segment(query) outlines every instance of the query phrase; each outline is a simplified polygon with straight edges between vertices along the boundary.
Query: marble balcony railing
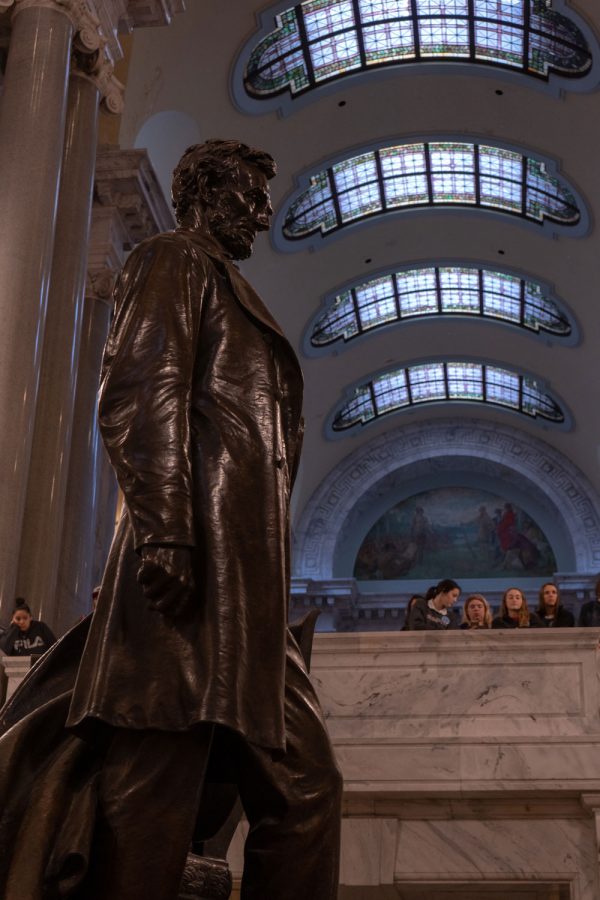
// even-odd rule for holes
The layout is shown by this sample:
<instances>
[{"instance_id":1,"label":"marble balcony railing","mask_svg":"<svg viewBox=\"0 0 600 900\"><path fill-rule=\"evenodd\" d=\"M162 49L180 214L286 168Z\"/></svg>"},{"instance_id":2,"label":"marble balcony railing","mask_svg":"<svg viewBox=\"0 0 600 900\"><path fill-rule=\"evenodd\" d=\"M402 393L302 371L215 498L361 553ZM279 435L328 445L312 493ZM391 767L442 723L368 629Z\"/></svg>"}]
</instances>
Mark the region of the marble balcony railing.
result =
<instances>
[{"instance_id":1,"label":"marble balcony railing","mask_svg":"<svg viewBox=\"0 0 600 900\"><path fill-rule=\"evenodd\" d=\"M313 652L312 674L344 774L347 796L384 792L409 797L430 791L447 796L473 791L494 794L509 790L600 791L600 703L598 629L521 630L517 631L461 632L415 632L317 635Z\"/></svg>"},{"instance_id":2,"label":"marble balcony railing","mask_svg":"<svg viewBox=\"0 0 600 900\"><path fill-rule=\"evenodd\" d=\"M600 879L597 844L600 838L600 629L553 629L524 631L317 634L314 644L311 675L320 697L345 784L340 900L489 900L600 900ZM236 837L230 856L232 871L240 877L243 827Z\"/></svg>"}]
</instances>

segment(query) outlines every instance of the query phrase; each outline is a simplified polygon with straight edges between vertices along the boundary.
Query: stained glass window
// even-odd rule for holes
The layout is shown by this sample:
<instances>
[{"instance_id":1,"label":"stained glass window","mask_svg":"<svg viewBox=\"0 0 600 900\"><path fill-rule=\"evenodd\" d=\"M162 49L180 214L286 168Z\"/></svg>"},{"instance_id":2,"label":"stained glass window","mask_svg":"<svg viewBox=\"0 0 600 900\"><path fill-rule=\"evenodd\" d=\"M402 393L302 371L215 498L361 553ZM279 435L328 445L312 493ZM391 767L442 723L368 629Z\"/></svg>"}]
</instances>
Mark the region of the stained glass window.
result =
<instances>
[{"instance_id":1,"label":"stained glass window","mask_svg":"<svg viewBox=\"0 0 600 900\"><path fill-rule=\"evenodd\" d=\"M260 99L289 89L293 97L336 78L378 67L423 61L458 61L511 68L546 81L551 73L572 77L586 74L591 65L591 52L582 33L570 19L554 11L546 0L307 0L274 16L277 28L260 41L251 54L246 70L245 83L247 93Z\"/></svg>"},{"instance_id":2,"label":"stained glass window","mask_svg":"<svg viewBox=\"0 0 600 900\"><path fill-rule=\"evenodd\" d=\"M503 211L542 224L545 219L565 225L575 225L581 217L575 198L563 183L549 174L543 161L525 157L514 151L495 146L446 141L393 146L371 151L341 161L311 177L309 188L301 193L288 209L282 230L288 239L299 239L319 231L324 234L341 228L351 222L407 207L469 205Z\"/></svg>"},{"instance_id":3,"label":"stained glass window","mask_svg":"<svg viewBox=\"0 0 600 900\"><path fill-rule=\"evenodd\" d=\"M513 324L535 332L546 332L559 336L568 336L572 329L568 318L558 305L539 284L504 272L461 266L427 266L393 273L353 285L335 296L327 309L319 316L312 329L310 341L313 347L322 347L339 340L349 341L362 334L389 324L422 317L462 315L476 316Z\"/></svg>"},{"instance_id":4,"label":"stained glass window","mask_svg":"<svg viewBox=\"0 0 600 900\"><path fill-rule=\"evenodd\" d=\"M377 418L418 404L443 401L479 402L508 408L533 417L538 417L557 423L565 421L564 413L554 399L541 388L535 379L512 370L484 364L460 361L445 361L416 365L380 374L355 388L353 396L339 407L334 416L332 426L334 431L342 431L357 425L364 425Z\"/></svg>"}]
</instances>

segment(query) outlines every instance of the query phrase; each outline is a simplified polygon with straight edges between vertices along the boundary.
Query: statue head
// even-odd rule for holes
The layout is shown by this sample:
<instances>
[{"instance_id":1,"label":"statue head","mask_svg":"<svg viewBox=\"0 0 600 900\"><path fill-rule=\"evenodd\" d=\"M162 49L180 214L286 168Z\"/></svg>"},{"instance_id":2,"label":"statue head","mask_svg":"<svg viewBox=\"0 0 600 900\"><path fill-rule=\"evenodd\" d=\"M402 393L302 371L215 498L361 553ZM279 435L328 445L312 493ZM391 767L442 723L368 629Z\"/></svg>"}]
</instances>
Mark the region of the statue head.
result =
<instances>
[{"instance_id":1,"label":"statue head","mask_svg":"<svg viewBox=\"0 0 600 900\"><path fill-rule=\"evenodd\" d=\"M172 201L179 226L205 230L221 244L228 256L234 259L245 259L251 255L253 242L257 232L268 229L272 212L268 182L276 173L276 164L269 154L233 140L209 140L203 143L191 146L185 151L174 172L172 187Z\"/></svg>"}]
</instances>

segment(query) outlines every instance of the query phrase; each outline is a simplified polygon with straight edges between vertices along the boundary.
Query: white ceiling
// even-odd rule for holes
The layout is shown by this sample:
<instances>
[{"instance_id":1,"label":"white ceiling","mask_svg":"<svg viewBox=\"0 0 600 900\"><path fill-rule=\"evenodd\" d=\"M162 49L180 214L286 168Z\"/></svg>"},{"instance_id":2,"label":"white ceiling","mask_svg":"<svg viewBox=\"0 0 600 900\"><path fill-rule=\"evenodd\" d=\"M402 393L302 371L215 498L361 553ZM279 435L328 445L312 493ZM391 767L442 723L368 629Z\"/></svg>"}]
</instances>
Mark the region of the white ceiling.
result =
<instances>
[{"instance_id":1,"label":"white ceiling","mask_svg":"<svg viewBox=\"0 0 600 900\"><path fill-rule=\"evenodd\" d=\"M266 235L259 236L253 258L243 265L245 274L266 301L298 351L305 374L306 439L295 507L300 512L321 480L345 456L386 429L455 415L508 423L545 440L568 456L600 490L599 342L600 332L600 240L594 224L600 215L600 92L551 94L532 79L483 68L397 69L338 81L321 93L317 90L283 116L272 110L256 116L240 111L232 99L232 73L241 49L259 28L260 16L270 5L243 0L188 0L188 12L175 17L171 27L139 30L135 35L120 137L122 147L133 146L143 125L157 113L168 113L163 129L145 126L160 168L176 162L196 124L199 138L231 137L268 150L276 158L280 172L271 185L275 211L296 186L298 175L347 150L379 141L467 134L508 143L556 160L560 171L586 201L592 222L586 237L548 236L546 229L486 211L420 210L371 220L323 241L315 252L294 244L294 252L280 253ZM549 283L577 318L582 336L578 347L564 347L505 326L469 320L410 322L351 344L336 355L310 359L302 355L303 332L327 293L337 286L388 267L453 258L509 267ZM574 425L569 432L490 407L451 405L428 406L391 416L337 440L326 440L322 426L347 385L383 367L445 355L492 360L539 375L570 411ZM600 7L597 0L581 0L570 5L600 36Z\"/></svg>"}]
</instances>

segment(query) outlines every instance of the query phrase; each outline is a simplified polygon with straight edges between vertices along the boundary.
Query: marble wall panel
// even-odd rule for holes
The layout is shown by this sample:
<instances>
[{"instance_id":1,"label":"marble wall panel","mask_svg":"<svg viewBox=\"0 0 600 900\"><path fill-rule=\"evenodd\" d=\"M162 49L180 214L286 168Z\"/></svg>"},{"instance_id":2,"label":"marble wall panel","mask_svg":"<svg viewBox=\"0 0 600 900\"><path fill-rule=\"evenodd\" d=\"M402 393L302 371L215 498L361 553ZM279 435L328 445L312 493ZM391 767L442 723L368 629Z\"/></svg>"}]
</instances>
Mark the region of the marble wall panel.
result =
<instances>
[{"instance_id":1,"label":"marble wall panel","mask_svg":"<svg viewBox=\"0 0 600 900\"><path fill-rule=\"evenodd\" d=\"M341 870L342 874L341 881L345 884L374 885L391 884L394 879L398 825L397 820L382 818L349 818L342 821Z\"/></svg>"},{"instance_id":2,"label":"marble wall panel","mask_svg":"<svg viewBox=\"0 0 600 900\"><path fill-rule=\"evenodd\" d=\"M437 633L325 634L316 636L312 674L334 739L393 740L471 736L504 738L600 734L600 699L598 672L597 634L578 629L573 631L533 632Z\"/></svg>"},{"instance_id":3,"label":"marble wall panel","mask_svg":"<svg viewBox=\"0 0 600 900\"><path fill-rule=\"evenodd\" d=\"M394 794L413 796L423 793L438 797L447 794L517 791L546 792L593 792L600 788L600 747L598 741L564 740L543 738L538 740L499 742L493 740L417 741L410 742L366 743L334 741L337 758L343 774L347 793Z\"/></svg>"},{"instance_id":4,"label":"marble wall panel","mask_svg":"<svg viewBox=\"0 0 600 900\"><path fill-rule=\"evenodd\" d=\"M578 820L545 820L523 819L496 821L468 821L454 820L442 822L402 821L399 826L395 881L398 886L408 883L435 882L450 884L462 881L467 884L508 882L505 898L514 898L520 885L525 888L539 882L570 885L572 900L596 900L600 895L594 827L590 819L582 818Z\"/></svg>"}]
</instances>

